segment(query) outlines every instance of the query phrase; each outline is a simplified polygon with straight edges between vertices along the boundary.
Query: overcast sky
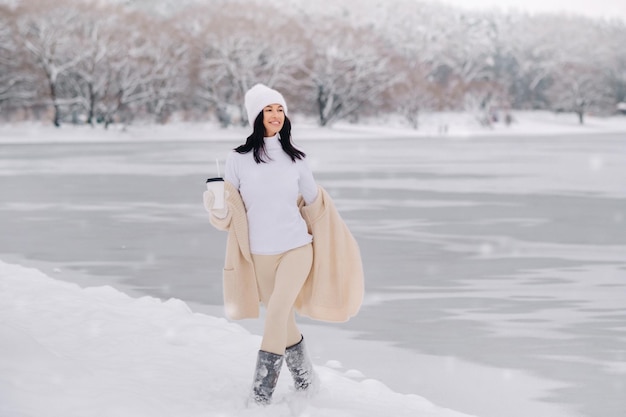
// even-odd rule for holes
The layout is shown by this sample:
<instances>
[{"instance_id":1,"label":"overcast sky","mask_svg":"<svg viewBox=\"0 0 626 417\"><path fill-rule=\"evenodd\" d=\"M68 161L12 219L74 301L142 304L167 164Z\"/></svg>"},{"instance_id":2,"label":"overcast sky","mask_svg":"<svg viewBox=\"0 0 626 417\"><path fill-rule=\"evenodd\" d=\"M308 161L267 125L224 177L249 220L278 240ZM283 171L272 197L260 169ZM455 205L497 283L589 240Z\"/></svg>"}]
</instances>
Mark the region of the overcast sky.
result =
<instances>
[{"instance_id":1,"label":"overcast sky","mask_svg":"<svg viewBox=\"0 0 626 417\"><path fill-rule=\"evenodd\" d=\"M443 2L470 9L480 9L497 8L505 10L512 9L527 11L532 13L541 12L564 12L581 14L593 17L618 17L626 21L626 0L439 0Z\"/></svg>"}]
</instances>

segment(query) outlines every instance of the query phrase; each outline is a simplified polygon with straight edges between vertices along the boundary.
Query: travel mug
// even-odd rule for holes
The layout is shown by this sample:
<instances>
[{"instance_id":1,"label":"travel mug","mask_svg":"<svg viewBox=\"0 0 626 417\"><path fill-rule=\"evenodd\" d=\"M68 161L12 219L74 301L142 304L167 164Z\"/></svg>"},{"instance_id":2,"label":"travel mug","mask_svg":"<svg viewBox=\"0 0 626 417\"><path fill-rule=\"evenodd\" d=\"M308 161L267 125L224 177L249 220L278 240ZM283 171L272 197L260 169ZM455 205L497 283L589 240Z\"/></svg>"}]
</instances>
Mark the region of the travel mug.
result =
<instances>
[{"instance_id":1,"label":"travel mug","mask_svg":"<svg viewBox=\"0 0 626 417\"><path fill-rule=\"evenodd\" d=\"M224 209L224 179L221 177L213 177L206 180L207 189L213 192L215 198L214 203L212 209Z\"/></svg>"}]
</instances>

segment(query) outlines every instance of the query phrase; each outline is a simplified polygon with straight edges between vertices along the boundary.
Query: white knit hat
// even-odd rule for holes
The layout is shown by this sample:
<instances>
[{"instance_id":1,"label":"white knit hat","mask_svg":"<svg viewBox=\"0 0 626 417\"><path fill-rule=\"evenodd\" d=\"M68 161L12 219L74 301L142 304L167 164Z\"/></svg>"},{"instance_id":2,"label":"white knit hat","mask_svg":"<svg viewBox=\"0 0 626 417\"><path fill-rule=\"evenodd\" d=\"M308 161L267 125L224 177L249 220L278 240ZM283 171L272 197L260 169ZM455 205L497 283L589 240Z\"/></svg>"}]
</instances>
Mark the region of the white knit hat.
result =
<instances>
[{"instance_id":1,"label":"white knit hat","mask_svg":"<svg viewBox=\"0 0 626 417\"><path fill-rule=\"evenodd\" d=\"M260 83L255 85L246 92L244 100L250 126L253 126L255 120L258 115L267 105L278 104L282 105L285 115L287 115L287 106L284 98L281 93Z\"/></svg>"}]
</instances>

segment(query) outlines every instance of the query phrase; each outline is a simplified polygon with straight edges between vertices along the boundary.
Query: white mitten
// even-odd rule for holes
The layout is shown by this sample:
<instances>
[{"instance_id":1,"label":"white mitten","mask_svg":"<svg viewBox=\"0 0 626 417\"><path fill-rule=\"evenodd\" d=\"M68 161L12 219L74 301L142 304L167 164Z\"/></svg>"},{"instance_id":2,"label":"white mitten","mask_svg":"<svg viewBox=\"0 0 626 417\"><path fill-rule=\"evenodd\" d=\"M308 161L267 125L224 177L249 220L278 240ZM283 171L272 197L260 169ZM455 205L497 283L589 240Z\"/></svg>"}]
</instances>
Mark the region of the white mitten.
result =
<instances>
[{"instance_id":1,"label":"white mitten","mask_svg":"<svg viewBox=\"0 0 626 417\"><path fill-rule=\"evenodd\" d=\"M203 201L205 210L210 213L216 217L221 219L226 217L228 213L228 209L226 205L221 209L212 209L215 201L215 196L213 192L209 190L205 190L203 194ZM228 192L226 190L224 198L226 200L228 196Z\"/></svg>"}]
</instances>

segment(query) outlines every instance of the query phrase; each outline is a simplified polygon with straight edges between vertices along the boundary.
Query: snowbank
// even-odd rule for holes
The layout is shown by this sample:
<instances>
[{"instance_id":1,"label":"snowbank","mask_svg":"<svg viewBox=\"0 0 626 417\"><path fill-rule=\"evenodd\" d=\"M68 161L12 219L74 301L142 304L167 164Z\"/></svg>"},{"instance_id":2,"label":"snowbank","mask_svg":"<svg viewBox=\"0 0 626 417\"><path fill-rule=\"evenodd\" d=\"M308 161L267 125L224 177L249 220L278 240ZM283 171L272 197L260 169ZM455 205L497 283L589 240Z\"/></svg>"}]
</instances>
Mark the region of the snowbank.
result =
<instances>
[{"instance_id":1,"label":"snowbank","mask_svg":"<svg viewBox=\"0 0 626 417\"><path fill-rule=\"evenodd\" d=\"M87 416L109 417L234 416L302 416L313 417L384 416L460 417L464 414L438 407L418 396L395 393L376 380L364 379L356 371L340 372L333 360L325 366L315 366L322 382L319 392L309 397L293 392L289 373L284 369L275 394L275 404L265 408L245 406L260 338L223 319L191 312L184 302L174 299L164 301L150 297L132 298L108 286L82 289L78 285L54 280L40 271L0 262L0 416L14 417Z\"/></svg>"}]
</instances>

